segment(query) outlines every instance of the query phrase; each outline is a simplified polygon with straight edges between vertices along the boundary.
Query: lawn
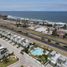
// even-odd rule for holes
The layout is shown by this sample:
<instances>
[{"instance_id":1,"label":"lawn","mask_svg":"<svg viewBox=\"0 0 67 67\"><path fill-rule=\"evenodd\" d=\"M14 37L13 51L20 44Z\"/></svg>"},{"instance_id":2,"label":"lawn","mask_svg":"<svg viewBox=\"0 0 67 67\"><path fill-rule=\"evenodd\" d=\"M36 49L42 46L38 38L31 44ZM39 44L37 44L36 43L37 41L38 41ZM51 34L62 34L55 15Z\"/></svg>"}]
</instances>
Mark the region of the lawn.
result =
<instances>
[{"instance_id":1,"label":"lawn","mask_svg":"<svg viewBox=\"0 0 67 67\"><path fill-rule=\"evenodd\" d=\"M10 57L8 60L8 62L3 62L5 61L0 62L0 67L6 67L16 62L17 62L17 58L13 57Z\"/></svg>"}]
</instances>

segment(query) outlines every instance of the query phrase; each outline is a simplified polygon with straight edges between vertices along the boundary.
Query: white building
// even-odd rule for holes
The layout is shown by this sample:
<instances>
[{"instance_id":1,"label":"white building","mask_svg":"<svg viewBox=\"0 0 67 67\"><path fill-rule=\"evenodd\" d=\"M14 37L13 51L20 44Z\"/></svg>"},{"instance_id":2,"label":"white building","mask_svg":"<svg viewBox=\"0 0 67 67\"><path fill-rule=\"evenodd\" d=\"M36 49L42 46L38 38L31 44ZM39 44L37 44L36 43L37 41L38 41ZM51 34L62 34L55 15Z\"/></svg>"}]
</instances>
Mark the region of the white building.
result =
<instances>
[{"instance_id":1,"label":"white building","mask_svg":"<svg viewBox=\"0 0 67 67\"><path fill-rule=\"evenodd\" d=\"M53 51L49 54L51 54L51 58L49 58L51 65L55 66L54 65L57 67L67 67L67 57L62 55L61 54L56 52L57 51Z\"/></svg>"},{"instance_id":2,"label":"white building","mask_svg":"<svg viewBox=\"0 0 67 67\"><path fill-rule=\"evenodd\" d=\"M19 44L18 41L22 38L19 36L17 36L14 41Z\"/></svg>"},{"instance_id":3,"label":"white building","mask_svg":"<svg viewBox=\"0 0 67 67\"><path fill-rule=\"evenodd\" d=\"M36 28L35 31L43 33L50 35L52 34L52 31L49 27L49 32L47 27L38 27L40 28Z\"/></svg>"},{"instance_id":4,"label":"white building","mask_svg":"<svg viewBox=\"0 0 67 67\"><path fill-rule=\"evenodd\" d=\"M4 56L8 56L8 52L7 48L4 48L4 47L0 45L0 58L1 60Z\"/></svg>"},{"instance_id":5,"label":"white building","mask_svg":"<svg viewBox=\"0 0 67 67\"><path fill-rule=\"evenodd\" d=\"M29 44L29 40L24 38L22 38L17 42L22 46L27 47Z\"/></svg>"},{"instance_id":6,"label":"white building","mask_svg":"<svg viewBox=\"0 0 67 67\"><path fill-rule=\"evenodd\" d=\"M12 35L10 39L14 42L15 42L15 38L19 35L15 35L14 33L13 37Z\"/></svg>"}]
</instances>

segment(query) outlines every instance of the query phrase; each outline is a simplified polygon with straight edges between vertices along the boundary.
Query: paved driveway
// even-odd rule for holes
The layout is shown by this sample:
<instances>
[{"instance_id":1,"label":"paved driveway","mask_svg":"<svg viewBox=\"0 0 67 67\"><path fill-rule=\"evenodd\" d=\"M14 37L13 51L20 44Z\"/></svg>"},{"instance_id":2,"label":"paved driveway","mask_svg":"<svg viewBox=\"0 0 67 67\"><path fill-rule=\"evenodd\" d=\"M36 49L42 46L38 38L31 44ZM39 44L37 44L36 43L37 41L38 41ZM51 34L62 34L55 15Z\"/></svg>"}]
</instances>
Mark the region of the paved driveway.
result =
<instances>
[{"instance_id":1,"label":"paved driveway","mask_svg":"<svg viewBox=\"0 0 67 67\"><path fill-rule=\"evenodd\" d=\"M16 48L18 47L14 46L7 41L0 38L0 44L1 44L5 47L7 47L9 51L13 51L15 54L19 59L20 60L15 63L7 67L21 67L19 66L24 65L26 67L44 67L42 64L27 54L25 52L23 56L20 52L21 50L22 49L24 48Z\"/></svg>"}]
</instances>

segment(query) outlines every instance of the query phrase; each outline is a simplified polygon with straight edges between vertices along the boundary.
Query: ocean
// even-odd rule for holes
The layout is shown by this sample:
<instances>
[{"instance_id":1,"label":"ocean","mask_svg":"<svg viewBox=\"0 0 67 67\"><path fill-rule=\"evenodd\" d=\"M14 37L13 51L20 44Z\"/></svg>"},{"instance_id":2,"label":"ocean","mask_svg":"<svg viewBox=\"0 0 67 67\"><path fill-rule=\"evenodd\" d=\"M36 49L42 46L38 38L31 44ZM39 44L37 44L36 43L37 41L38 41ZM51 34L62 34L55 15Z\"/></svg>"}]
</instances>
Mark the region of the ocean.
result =
<instances>
[{"instance_id":1,"label":"ocean","mask_svg":"<svg viewBox=\"0 0 67 67\"><path fill-rule=\"evenodd\" d=\"M47 20L53 22L62 22L67 23L67 12L61 11L0 11L0 14L7 15L9 15L23 18L30 18L34 19Z\"/></svg>"}]
</instances>

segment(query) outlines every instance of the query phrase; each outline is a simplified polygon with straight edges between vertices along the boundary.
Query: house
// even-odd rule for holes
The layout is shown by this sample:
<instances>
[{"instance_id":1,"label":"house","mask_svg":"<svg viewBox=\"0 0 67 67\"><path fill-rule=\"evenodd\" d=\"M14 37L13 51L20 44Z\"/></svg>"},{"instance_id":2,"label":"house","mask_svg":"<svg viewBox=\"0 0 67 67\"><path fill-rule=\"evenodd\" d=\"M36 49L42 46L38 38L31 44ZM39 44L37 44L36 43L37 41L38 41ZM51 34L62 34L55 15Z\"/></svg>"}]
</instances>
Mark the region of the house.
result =
<instances>
[{"instance_id":1,"label":"house","mask_svg":"<svg viewBox=\"0 0 67 67\"><path fill-rule=\"evenodd\" d=\"M6 36L7 36L8 39L10 39L12 35L11 32L8 31Z\"/></svg>"},{"instance_id":2,"label":"house","mask_svg":"<svg viewBox=\"0 0 67 67\"><path fill-rule=\"evenodd\" d=\"M15 38L18 36L13 34L13 37L12 35L10 39L14 42L15 42Z\"/></svg>"},{"instance_id":3,"label":"house","mask_svg":"<svg viewBox=\"0 0 67 67\"><path fill-rule=\"evenodd\" d=\"M60 54L54 54L56 55L51 58L51 63L56 64L58 60L58 59L60 56Z\"/></svg>"},{"instance_id":4,"label":"house","mask_svg":"<svg viewBox=\"0 0 67 67\"><path fill-rule=\"evenodd\" d=\"M19 44L18 41L22 38L19 36L17 36L14 41Z\"/></svg>"},{"instance_id":5,"label":"house","mask_svg":"<svg viewBox=\"0 0 67 67\"><path fill-rule=\"evenodd\" d=\"M18 43L22 46L27 47L29 44L29 40L25 39L26 38L21 38Z\"/></svg>"},{"instance_id":6,"label":"house","mask_svg":"<svg viewBox=\"0 0 67 67\"><path fill-rule=\"evenodd\" d=\"M59 37L63 38L66 33L67 35L67 30L62 29L58 29L60 30L57 30L57 35L58 33Z\"/></svg>"},{"instance_id":7,"label":"house","mask_svg":"<svg viewBox=\"0 0 67 67\"><path fill-rule=\"evenodd\" d=\"M56 52L57 51L52 51L50 54L50 59L49 57L50 63L53 67L67 67L67 57L62 55L61 54Z\"/></svg>"},{"instance_id":8,"label":"house","mask_svg":"<svg viewBox=\"0 0 67 67\"><path fill-rule=\"evenodd\" d=\"M2 30L0 30L0 38L2 34Z\"/></svg>"},{"instance_id":9,"label":"house","mask_svg":"<svg viewBox=\"0 0 67 67\"><path fill-rule=\"evenodd\" d=\"M7 20L7 15L0 15L0 19Z\"/></svg>"},{"instance_id":10,"label":"house","mask_svg":"<svg viewBox=\"0 0 67 67\"><path fill-rule=\"evenodd\" d=\"M8 56L8 52L7 48L4 48L4 47L0 45L0 59L2 59L5 55L5 57Z\"/></svg>"}]
</instances>

